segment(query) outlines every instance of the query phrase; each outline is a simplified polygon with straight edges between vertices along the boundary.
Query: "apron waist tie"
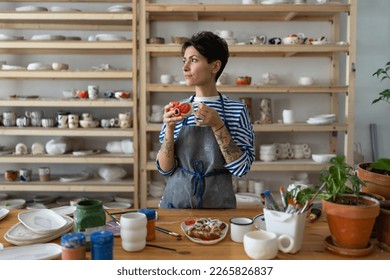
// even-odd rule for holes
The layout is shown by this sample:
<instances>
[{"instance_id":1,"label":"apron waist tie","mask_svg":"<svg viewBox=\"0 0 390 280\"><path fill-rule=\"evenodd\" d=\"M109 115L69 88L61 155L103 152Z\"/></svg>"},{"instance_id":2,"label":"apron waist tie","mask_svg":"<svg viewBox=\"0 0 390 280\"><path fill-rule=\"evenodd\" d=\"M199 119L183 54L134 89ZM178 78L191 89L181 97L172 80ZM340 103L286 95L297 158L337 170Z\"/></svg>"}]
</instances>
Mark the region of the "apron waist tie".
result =
<instances>
[{"instance_id":1,"label":"apron waist tie","mask_svg":"<svg viewBox=\"0 0 390 280\"><path fill-rule=\"evenodd\" d=\"M194 197L198 191L198 203L197 208L201 208L203 198L204 190L204 184L205 186L204 178L207 177L215 176L225 174L229 173L227 172L229 171L223 172L210 172L206 174L204 174L204 165L202 161L200 160L196 160L193 165L194 172L193 170L193 172L184 168L183 166L179 165L179 169L182 171L187 173L195 177L193 184L192 190L192 194Z\"/></svg>"}]
</instances>

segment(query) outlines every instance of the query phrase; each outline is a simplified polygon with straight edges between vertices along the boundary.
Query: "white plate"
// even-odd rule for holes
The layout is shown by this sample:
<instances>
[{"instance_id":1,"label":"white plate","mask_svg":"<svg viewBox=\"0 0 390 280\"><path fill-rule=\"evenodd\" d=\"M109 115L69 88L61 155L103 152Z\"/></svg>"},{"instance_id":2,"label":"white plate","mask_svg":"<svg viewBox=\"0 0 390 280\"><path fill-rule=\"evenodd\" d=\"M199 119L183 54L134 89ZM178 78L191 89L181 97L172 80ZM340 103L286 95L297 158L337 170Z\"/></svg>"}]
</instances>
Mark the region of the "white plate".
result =
<instances>
[{"instance_id":1,"label":"white plate","mask_svg":"<svg viewBox=\"0 0 390 280\"><path fill-rule=\"evenodd\" d=\"M132 11L132 7L127 5L116 5L112 6L108 8L107 7L107 11L112 12L121 12Z\"/></svg>"},{"instance_id":2,"label":"white plate","mask_svg":"<svg viewBox=\"0 0 390 280\"><path fill-rule=\"evenodd\" d=\"M38 244L22 246L12 247L8 247L0 250L0 259L3 260L43 260L56 259L61 255L62 249L60 245L53 243L49 243L45 244Z\"/></svg>"},{"instance_id":3,"label":"white plate","mask_svg":"<svg viewBox=\"0 0 390 280\"><path fill-rule=\"evenodd\" d=\"M18 216L19 221L32 231L41 234L58 231L66 225L66 221L64 217L49 209L38 209L19 213Z\"/></svg>"},{"instance_id":4,"label":"white plate","mask_svg":"<svg viewBox=\"0 0 390 280\"><path fill-rule=\"evenodd\" d=\"M85 180L89 178L89 174L85 172L83 173L71 175L64 175L60 177L60 182L72 182Z\"/></svg>"},{"instance_id":5,"label":"white plate","mask_svg":"<svg viewBox=\"0 0 390 280\"><path fill-rule=\"evenodd\" d=\"M9 213L10 212L9 209L2 208L1 210L0 208L0 220L1 220L6 217Z\"/></svg>"},{"instance_id":6,"label":"white plate","mask_svg":"<svg viewBox=\"0 0 390 280\"><path fill-rule=\"evenodd\" d=\"M33 35L31 38L31 40L39 40L46 41L65 40L65 36L59 35L52 35L46 34L42 34L40 35Z\"/></svg>"},{"instance_id":7,"label":"white plate","mask_svg":"<svg viewBox=\"0 0 390 280\"><path fill-rule=\"evenodd\" d=\"M26 201L23 199L8 199L10 200L6 200L0 201L0 210L1 208L12 209L20 209L24 208Z\"/></svg>"},{"instance_id":8,"label":"white plate","mask_svg":"<svg viewBox=\"0 0 390 280\"><path fill-rule=\"evenodd\" d=\"M8 65L4 64L3 66L2 64L2 70L27 70L27 68L22 66L12 65Z\"/></svg>"},{"instance_id":9,"label":"white plate","mask_svg":"<svg viewBox=\"0 0 390 280\"><path fill-rule=\"evenodd\" d=\"M256 215L253 220L254 221L254 225L257 230L262 230L266 231L266 225L265 220L263 212L262 214Z\"/></svg>"},{"instance_id":10,"label":"white plate","mask_svg":"<svg viewBox=\"0 0 390 280\"><path fill-rule=\"evenodd\" d=\"M112 34L98 34L95 36L96 40L101 41L122 41L127 39L123 36Z\"/></svg>"},{"instance_id":11,"label":"white plate","mask_svg":"<svg viewBox=\"0 0 390 280\"><path fill-rule=\"evenodd\" d=\"M309 124L317 125L321 125L330 124L334 122L334 119L308 119L307 122Z\"/></svg>"},{"instance_id":12,"label":"white plate","mask_svg":"<svg viewBox=\"0 0 390 280\"><path fill-rule=\"evenodd\" d=\"M106 202L108 203L104 203L103 206L104 209L127 209L131 207L131 205L130 203L118 202Z\"/></svg>"},{"instance_id":13,"label":"white plate","mask_svg":"<svg viewBox=\"0 0 390 280\"><path fill-rule=\"evenodd\" d=\"M336 115L334 114L322 114L324 115L313 116L315 117L311 117L308 119L335 119L336 117Z\"/></svg>"},{"instance_id":14,"label":"white plate","mask_svg":"<svg viewBox=\"0 0 390 280\"><path fill-rule=\"evenodd\" d=\"M212 245L221 242L226 236L229 229L229 225L226 223L222 221L221 222L225 224L225 228L223 229L221 233L221 237L219 239L211 240L204 240L197 238L192 237L187 234L187 230L190 229L191 226L187 226L184 221L181 224L181 228L185 235L188 239L195 243L206 245Z\"/></svg>"},{"instance_id":15,"label":"white plate","mask_svg":"<svg viewBox=\"0 0 390 280\"><path fill-rule=\"evenodd\" d=\"M72 206L68 205L70 206L64 206L52 208L50 209L60 215L65 216L72 216L76 209L76 206Z\"/></svg>"},{"instance_id":16,"label":"white plate","mask_svg":"<svg viewBox=\"0 0 390 280\"><path fill-rule=\"evenodd\" d=\"M116 196L115 195L114 199L116 202L125 203L130 203L130 204L134 202L135 201L131 198Z\"/></svg>"},{"instance_id":17,"label":"white plate","mask_svg":"<svg viewBox=\"0 0 390 280\"><path fill-rule=\"evenodd\" d=\"M57 6L53 6L49 8L49 11L52 12L79 12L82 10L72 8Z\"/></svg>"},{"instance_id":18,"label":"white plate","mask_svg":"<svg viewBox=\"0 0 390 280\"><path fill-rule=\"evenodd\" d=\"M311 44L314 45L324 45L328 43L325 41L312 41Z\"/></svg>"},{"instance_id":19,"label":"white plate","mask_svg":"<svg viewBox=\"0 0 390 280\"><path fill-rule=\"evenodd\" d=\"M29 65L28 63L27 70L53 70L51 65L49 65L42 63L30 63Z\"/></svg>"},{"instance_id":20,"label":"white plate","mask_svg":"<svg viewBox=\"0 0 390 280\"><path fill-rule=\"evenodd\" d=\"M48 11L48 9L44 7L34 6L20 6L22 7L17 7L15 10L18 12L26 12L43 11Z\"/></svg>"},{"instance_id":21,"label":"white plate","mask_svg":"<svg viewBox=\"0 0 390 280\"><path fill-rule=\"evenodd\" d=\"M9 41L20 40L24 40L24 37L22 36L14 36L2 34L0 34L0 41Z\"/></svg>"},{"instance_id":22,"label":"white plate","mask_svg":"<svg viewBox=\"0 0 390 280\"><path fill-rule=\"evenodd\" d=\"M53 233L43 234L39 234L32 231L25 226L20 222L14 225L4 234L4 238L10 243L16 245L26 245L39 243L48 242L53 240L70 231L73 227L73 219L68 216L63 216L66 221L66 226L59 230Z\"/></svg>"},{"instance_id":23,"label":"white plate","mask_svg":"<svg viewBox=\"0 0 390 280\"><path fill-rule=\"evenodd\" d=\"M77 151L73 151L72 154L76 156L80 156L91 155L100 153L100 150L81 150Z\"/></svg>"}]
</instances>

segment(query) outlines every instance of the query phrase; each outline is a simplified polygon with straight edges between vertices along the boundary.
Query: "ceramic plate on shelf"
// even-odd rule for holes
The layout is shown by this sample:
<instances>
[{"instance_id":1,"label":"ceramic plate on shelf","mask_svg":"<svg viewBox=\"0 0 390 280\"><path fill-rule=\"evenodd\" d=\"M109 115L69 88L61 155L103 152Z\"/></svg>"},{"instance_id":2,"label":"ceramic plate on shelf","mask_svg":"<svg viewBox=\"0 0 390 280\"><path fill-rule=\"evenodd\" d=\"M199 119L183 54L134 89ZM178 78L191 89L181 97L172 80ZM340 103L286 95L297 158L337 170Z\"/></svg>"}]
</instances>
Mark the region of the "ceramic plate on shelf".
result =
<instances>
[{"instance_id":1,"label":"ceramic plate on shelf","mask_svg":"<svg viewBox=\"0 0 390 280\"><path fill-rule=\"evenodd\" d=\"M71 175L64 175L60 177L60 182L72 182L85 180L89 178L89 174L85 172L83 172L83 173Z\"/></svg>"},{"instance_id":2,"label":"ceramic plate on shelf","mask_svg":"<svg viewBox=\"0 0 390 280\"><path fill-rule=\"evenodd\" d=\"M112 34L98 34L95 36L96 40L101 41L122 41L127 39L123 36Z\"/></svg>"},{"instance_id":3,"label":"ceramic plate on shelf","mask_svg":"<svg viewBox=\"0 0 390 280\"><path fill-rule=\"evenodd\" d=\"M1 209L0 210L0 220L1 220L6 217L9 213L9 209L3 208Z\"/></svg>"},{"instance_id":4,"label":"ceramic plate on shelf","mask_svg":"<svg viewBox=\"0 0 390 280\"><path fill-rule=\"evenodd\" d=\"M127 5L116 5L112 6L108 8L107 7L107 11L112 12L121 12L132 11L132 7Z\"/></svg>"},{"instance_id":5,"label":"ceramic plate on shelf","mask_svg":"<svg viewBox=\"0 0 390 280\"><path fill-rule=\"evenodd\" d=\"M18 12L30 12L43 11L47 11L49 10L45 7L34 6L28 5L30 6L25 6L17 7L15 10Z\"/></svg>"},{"instance_id":6,"label":"ceramic plate on shelf","mask_svg":"<svg viewBox=\"0 0 390 280\"><path fill-rule=\"evenodd\" d=\"M22 36L14 36L10 35L0 34L0 41L11 41L20 40L24 40L24 37Z\"/></svg>"},{"instance_id":7,"label":"ceramic plate on shelf","mask_svg":"<svg viewBox=\"0 0 390 280\"><path fill-rule=\"evenodd\" d=\"M49 8L49 11L52 12L79 12L82 10L71 8L59 6L53 6Z\"/></svg>"},{"instance_id":8,"label":"ceramic plate on shelf","mask_svg":"<svg viewBox=\"0 0 390 280\"><path fill-rule=\"evenodd\" d=\"M37 40L48 41L65 40L65 36L59 35L39 34L41 35L33 35L31 38L31 40Z\"/></svg>"},{"instance_id":9,"label":"ceramic plate on shelf","mask_svg":"<svg viewBox=\"0 0 390 280\"><path fill-rule=\"evenodd\" d=\"M44 234L54 232L59 230L66 225L66 221L64 217L49 209L38 209L19 213L18 216L19 221L29 229L34 232L40 234Z\"/></svg>"},{"instance_id":10,"label":"ceramic plate on shelf","mask_svg":"<svg viewBox=\"0 0 390 280\"><path fill-rule=\"evenodd\" d=\"M223 224L224 228L222 229L220 237L218 239L208 240L192 237L187 233L189 229L193 226L193 224L189 224L189 221L195 221L199 219L197 219L190 219L181 223L181 228L186 237L190 240L195 243L206 245L212 245L220 242L225 238L227 234L229 229L229 225L226 223L222 221L218 220L212 220L217 222L218 223ZM205 218L200 218L200 219L204 219Z\"/></svg>"},{"instance_id":11,"label":"ceramic plate on shelf","mask_svg":"<svg viewBox=\"0 0 390 280\"><path fill-rule=\"evenodd\" d=\"M56 259L61 255L62 249L60 245L53 243L48 243L44 244L38 244L21 246L13 247L8 247L0 250L0 259L3 260L43 260Z\"/></svg>"},{"instance_id":12,"label":"ceramic plate on shelf","mask_svg":"<svg viewBox=\"0 0 390 280\"><path fill-rule=\"evenodd\" d=\"M88 155L99 154L100 152L100 150L80 150L78 151L74 151L71 153L75 156L83 156Z\"/></svg>"},{"instance_id":13,"label":"ceramic plate on shelf","mask_svg":"<svg viewBox=\"0 0 390 280\"><path fill-rule=\"evenodd\" d=\"M12 65L8 65L4 64L3 66L2 64L2 70L27 70L27 68L23 66Z\"/></svg>"}]
</instances>

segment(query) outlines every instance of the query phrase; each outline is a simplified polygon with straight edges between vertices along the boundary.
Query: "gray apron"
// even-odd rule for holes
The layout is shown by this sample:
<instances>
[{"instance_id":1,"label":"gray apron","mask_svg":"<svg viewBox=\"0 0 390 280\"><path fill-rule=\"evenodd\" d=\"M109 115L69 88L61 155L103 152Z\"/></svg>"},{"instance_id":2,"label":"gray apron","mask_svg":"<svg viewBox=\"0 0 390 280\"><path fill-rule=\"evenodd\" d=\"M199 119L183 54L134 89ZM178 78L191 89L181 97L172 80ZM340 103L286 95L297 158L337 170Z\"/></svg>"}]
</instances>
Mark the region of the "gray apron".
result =
<instances>
[{"instance_id":1,"label":"gray apron","mask_svg":"<svg viewBox=\"0 0 390 280\"><path fill-rule=\"evenodd\" d=\"M165 191L160 203L160 208L236 208L236 199L232 184L232 176L223 165L225 162L211 127L207 126L188 126L186 118L174 146L179 165L175 171L168 179ZM222 95L220 97L224 115L224 109ZM191 102L194 100L192 96Z\"/></svg>"}]
</instances>

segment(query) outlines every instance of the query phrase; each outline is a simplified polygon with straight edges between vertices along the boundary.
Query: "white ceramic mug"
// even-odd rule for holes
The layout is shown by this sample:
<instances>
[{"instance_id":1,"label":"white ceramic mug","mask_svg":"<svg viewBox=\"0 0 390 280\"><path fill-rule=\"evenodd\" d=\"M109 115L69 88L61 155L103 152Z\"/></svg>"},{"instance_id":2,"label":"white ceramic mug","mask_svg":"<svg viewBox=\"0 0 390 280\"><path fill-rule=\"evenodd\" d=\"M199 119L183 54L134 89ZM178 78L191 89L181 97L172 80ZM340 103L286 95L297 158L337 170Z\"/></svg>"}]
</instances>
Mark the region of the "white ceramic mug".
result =
<instances>
[{"instance_id":1,"label":"white ceramic mug","mask_svg":"<svg viewBox=\"0 0 390 280\"><path fill-rule=\"evenodd\" d=\"M54 119L52 118L43 118L41 121L42 127L46 127L45 128L49 127L53 127L54 125Z\"/></svg>"},{"instance_id":2,"label":"white ceramic mug","mask_svg":"<svg viewBox=\"0 0 390 280\"><path fill-rule=\"evenodd\" d=\"M100 124L101 127L103 128L107 128L111 127L111 120L109 119L101 119Z\"/></svg>"},{"instance_id":3,"label":"white ceramic mug","mask_svg":"<svg viewBox=\"0 0 390 280\"><path fill-rule=\"evenodd\" d=\"M253 226L253 219L244 217L235 217L230 219L230 234L231 240L235 242L242 243L245 233L246 233L252 230Z\"/></svg>"},{"instance_id":4,"label":"white ceramic mug","mask_svg":"<svg viewBox=\"0 0 390 280\"><path fill-rule=\"evenodd\" d=\"M163 74L160 76L160 80L162 84L172 84L174 81L174 76L172 75L167 74Z\"/></svg>"},{"instance_id":5,"label":"white ceramic mug","mask_svg":"<svg viewBox=\"0 0 390 280\"><path fill-rule=\"evenodd\" d=\"M122 243L122 248L126 251L131 252L143 250L146 245L146 241L147 229L146 227L147 223L147 219L145 214L141 213L126 213L121 216L120 221L120 235Z\"/></svg>"},{"instance_id":6,"label":"white ceramic mug","mask_svg":"<svg viewBox=\"0 0 390 280\"><path fill-rule=\"evenodd\" d=\"M50 179L50 168L48 167L41 167L38 169L39 179L41 181L49 181Z\"/></svg>"},{"instance_id":7,"label":"white ceramic mug","mask_svg":"<svg viewBox=\"0 0 390 280\"><path fill-rule=\"evenodd\" d=\"M88 98L91 99L97 99L99 95L99 86L97 85L89 85L88 88Z\"/></svg>"},{"instance_id":8,"label":"white ceramic mug","mask_svg":"<svg viewBox=\"0 0 390 280\"><path fill-rule=\"evenodd\" d=\"M283 123L288 124L294 123L295 120L294 119L293 110L288 109L284 109L286 110L283 110L282 114L283 118Z\"/></svg>"},{"instance_id":9,"label":"white ceramic mug","mask_svg":"<svg viewBox=\"0 0 390 280\"><path fill-rule=\"evenodd\" d=\"M79 116L76 114L69 114L68 117L68 127L71 128L75 128L79 127Z\"/></svg>"},{"instance_id":10,"label":"white ceramic mug","mask_svg":"<svg viewBox=\"0 0 390 280\"><path fill-rule=\"evenodd\" d=\"M13 112L3 112L3 125L8 127L13 126L15 126L16 122L16 114Z\"/></svg>"},{"instance_id":11,"label":"white ceramic mug","mask_svg":"<svg viewBox=\"0 0 390 280\"><path fill-rule=\"evenodd\" d=\"M259 231L253 231L247 232L244 236L243 240L245 253L252 259L261 259L266 260L275 258L278 252L278 249L284 252L289 252L293 248L294 244L294 240L290 236L286 235L281 235L278 237L275 233L261 230Z\"/></svg>"},{"instance_id":12,"label":"white ceramic mug","mask_svg":"<svg viewBox=\"0 0 390 280\"><path fill-rule=\"evenodd\" d=\"M16 119L16 125L19 127L26 127L30 125L30 118L23 116L24 117L20 117Z\"/></svg>"},{"instance_id":13,"label":"white ceramic mug","mask_svg":"<svg viewBox=\"0 0 390 280\"><path fill-rule=\"evenodd\" d=\"M24 168L19 170L19 177L20 181L31 181L32 171L32 170L28 168Z\"/></svg>"},{"instance_id":14,"label":"white ceramic mug","mask_svg":"<svg viewBox=\"0 0 390 280\"><path fill-rule=\"evenodd\" d=\"M306 76L301 76L303 77L299 77L298 82L301 85L312 85L314 83L314 79L312 77Z\"/></svg>"}]
</instances>

